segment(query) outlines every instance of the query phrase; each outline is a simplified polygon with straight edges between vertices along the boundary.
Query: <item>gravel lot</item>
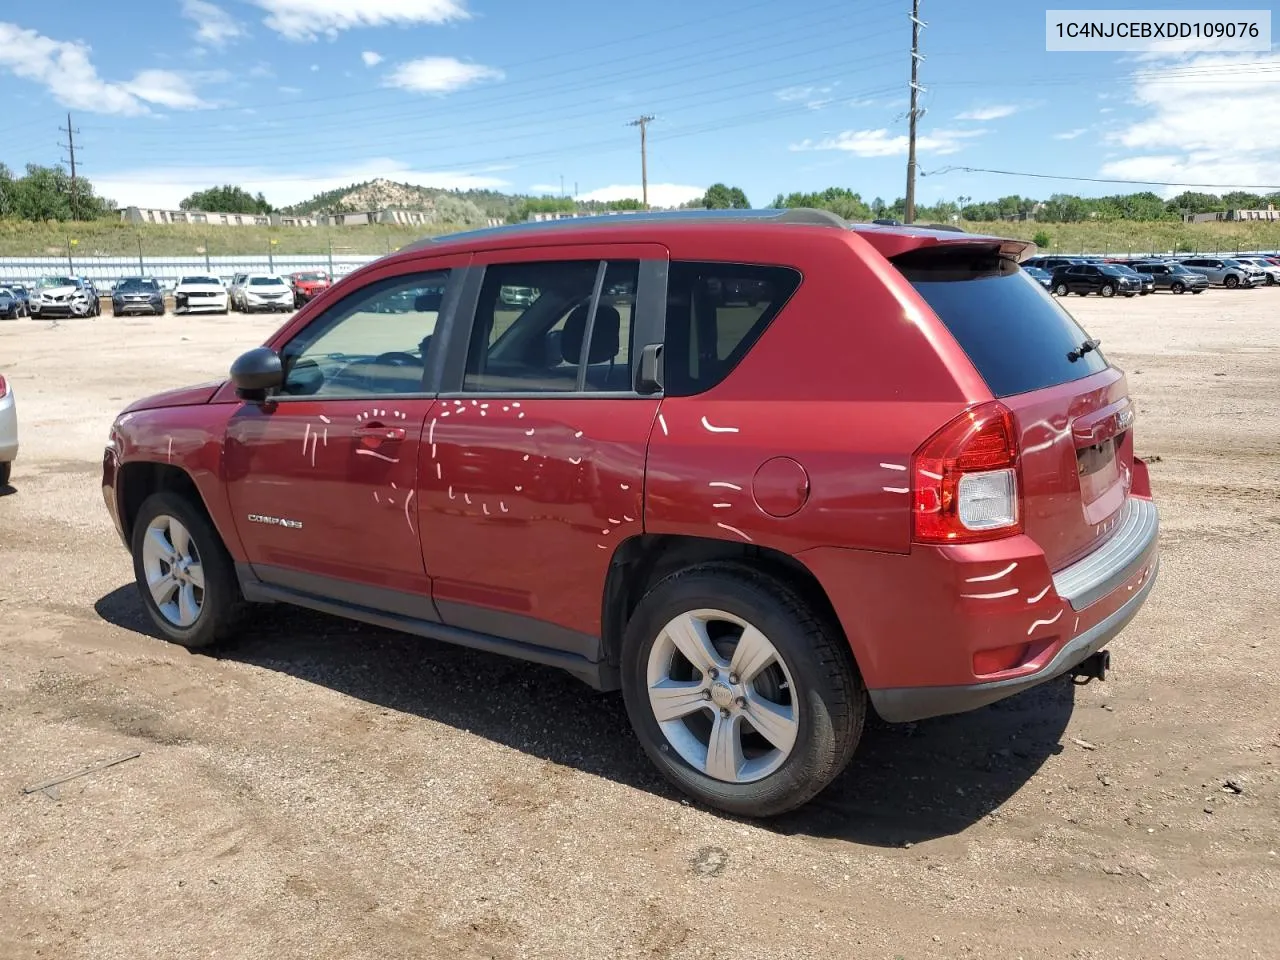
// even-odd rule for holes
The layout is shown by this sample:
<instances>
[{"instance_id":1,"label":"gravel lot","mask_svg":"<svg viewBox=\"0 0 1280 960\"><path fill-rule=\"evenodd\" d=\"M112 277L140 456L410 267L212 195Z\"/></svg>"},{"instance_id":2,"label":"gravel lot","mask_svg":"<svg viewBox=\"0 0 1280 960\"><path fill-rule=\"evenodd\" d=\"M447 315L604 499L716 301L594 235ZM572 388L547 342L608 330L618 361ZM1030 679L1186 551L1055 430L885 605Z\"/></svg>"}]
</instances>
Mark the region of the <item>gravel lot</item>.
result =
<instances>
[{"instance_id":1,"label":"gravel lot","mask_svg":"<svg viewBox=\"0 0 1280 960\"><path fill-rule=\"evenodd\" d=\"M279 317L112 319L0 323L0 369L16 386L23 448L0 518L0 958L381 958L649 957L1066 958L1280 956L1280 621L1275 586L1280 577L1280 289L1108 301L1073 297L1065 302L1128 375L1139 409L1137 436L1163 514L1164 567L1147 609L1113 645L1113 674L1105 684L1056 683L970 715L896 727L874 724L848 773L807 810L767 826L718 817L683 803L649 769L617 699L553 671L305 613L271 609L221 658L189 654L149 636L124 552L100 502L100 455L113 414L136 396L224 374L232 358L281 322ZM58 786L56 797L19 788L137 750L141 757Z\"/></svg>"}]
</instances>

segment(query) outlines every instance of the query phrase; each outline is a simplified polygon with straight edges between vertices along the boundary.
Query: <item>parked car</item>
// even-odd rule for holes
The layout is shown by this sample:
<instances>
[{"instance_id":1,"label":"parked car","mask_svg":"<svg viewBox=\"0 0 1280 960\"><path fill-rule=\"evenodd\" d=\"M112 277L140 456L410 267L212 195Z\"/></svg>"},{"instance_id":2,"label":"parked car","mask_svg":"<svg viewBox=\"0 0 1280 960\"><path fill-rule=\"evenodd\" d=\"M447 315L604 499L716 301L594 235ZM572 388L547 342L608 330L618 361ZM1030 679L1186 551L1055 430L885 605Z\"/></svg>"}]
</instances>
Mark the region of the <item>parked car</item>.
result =
<instances>
[{"instance_id":1,"label":"parked car","mask_svg":"<svg viewBox=\"0 0 1280 960\"><path fill-rule=\"evenodd\" d=\"M323 271L302 271L291 274L289 280L294 293L294 307L300 307L314 298L333 284L329 275Z\"/></svg>"},{"instance_id":2,"label":"parked car","mask_svg":"<svg viewBox=\"0 0 1280 960\"><path fill-rule=\"evenodd\" d=\"M231 310L244 310L244 279L250 275L246 273L238 273L232 276L231 281L227 286L227 303Z\"/></svg>"},{"instance_id":3,"label":"parked car","mask_svg":"<svg viewBox=\"0 0 1280 960\"><path fill-rule=\"evenodd\" d=\"M12 294L13 298L17 301L19 309L19 317L29 316L29 305L30 291L26 284L13 282L6 282L2 285Z\"/></svg>"},{"instance_id":4,"label":"parked car","mask_svg":"<svg viewBox=\"0 0 1280 960\"><path fill-rule=\"evenodd\" d=\"M1280 266L1272 263L1264 257L1238 257L1234 259L1244 264L1255 267L1263 273L1265 285L1276 285L1280 280Z\"/></svg>"},{"instance_id":5,"label":"parked car","mask_svg":"<svg viewBox=\"0 0 1280 960\"><path fill-rule=\"evenodd\" d=\"M1265 278L1256 267L1248 266L1229 258L1207 257L1193 257L1181 260L1182 265L1189 270L1203 274L1211 284L1224 286L1229 289L1240 288L1249 288L1265 282Z\"/></svg>"},{"instance_id":6,"label":"parked car","mask_svg":"<svg viewBox=\"0 0 1280 960\"><path fill-rule=\"evenodd\" d=\"M229 307L228 295L225 287L219 277L207 275L182 276L173 292L175 314L204 313L228 313Z\"/></svg>"},{"instance_id":7,"label":"parked car","mask_svg":"<svg viewBox=\"0 0 1280 960\"><path fill-rule=\"evenodd\" d=\"M1112 261L1103 261L1105 263L1126 275L1137 278L1140 284L1139 295L1144 296L1153 293L1155 288L1154 281L1151 277L1134 269L1130 264Z\"/></svg>"},{"instance_id":8,"label":"parked car","mask_svg":"<svg viewBox=\"0 0 1280 960\"><path fill-rule=\"evenodd\" d=\"M165 313L164 293L158 281L149 277L136 276L120 278L113 287L112 296L112 308L114 316L122 316L137 313L160 315Z\"/></svg>"},{"instance_id":9,"label":"parked car","mask_svg":"<svg viewBox=\"0 0 1280 960\"><path fill-rule=\"evenodd\" d=\"M1199 294L1209 287L1209 281L1204 275L1190 270L1176 261L1135 261L1130 264L1134 270L1151 278L1157 290L1169 290L1176 295L1189 291L1194 294Z\"/></svg>"},{"instance_id":10,"label":"parked car","mask_svg":"<svg viewBox=\"0 0 1280 960\"><path fill-rule=\"evenodd\" d=\"M1078 257L1050 256L1046 255L1029 258L1024 262L1022 266L1035 266L1047 270L1050 274L1059 267L1077 264L1085 262L1084 258Z\"/></svg>"},{"instance_id":11,"label":"parked car","mask_svg":"<svg viewBox=\"0 0 1280 960\"><path fill-rule=\"evenodd\" d=\"M1038 266L1026 266L1024 263L1023 268L1026 273L1047 289L1051 289L1051 273L1047 270Z\"/></svg>"},{"instance_id":12,"label":"parked car","mask_svg":"<svg viewBox=\"0 0 1280 960\"><path fill-rule=\"evenodd\" d=\"M241 309L247 313L262 311L288 311L294 309L294 293L288 282L280 275L249 273L240 287Z\"/></svg>"},{"instance_id":13,"label":"parked car","mask_svg":"<svg viewBox=\"0 0 1280 960\"><path fill-rule=\"evenodd\" d=\"M81 317L99 315L100 307L96 292L79 278L65 275L40 277L32 291L29 302L30 315L34 317Z\"/></svg>"},{"instance_id":14,"label":"parked car","mask_svg":"<svg viewBox=\"0 0 1280 960\"><path fill-rule=\"evenodd\" d=\"M12 464L16 460L19 450L18 426L16 410L16 402L12 386L4 375L0 374L0 488L9 486L11 478Z\"/></svg>"},{"instance_id":15,"label":"parked car","mask_svg":"<svg viewBox=\"0 0 1280 960\"><path fill-rule=\"evenodd\" d=\"M22 317L23 306L22 302L12 290L7 287L0 286L0 319L12 320Z\"/></svg>"},{"instance_id":16,"label":"parked car","mask_svg":"<svg viewBox=\"0 0 1280 960\"><path fill-rule=\"evenodd\" d=\"M1082 263L1058 268L1052 273L1052 292L1060 297L1073 293L1085 296L1093 293L1109 298L1118 294L1128 297L1136 296L1140 291L1142 282L1133 271L1124 272L1114 264L1094 264Z\"/></svg>"},{"instance_id":17,"label":"parked car","mask_svg":"<svg viewBox=\"0 0 1280 960\"><path fill-rule=\"evenodd\" d=\"M1107 645L1144 604L1158 568L1158 520L1144 463L1135 457L1128 381L1069 314L1017 265L1027 243L949 231L853 224L818 210L755 210L588 218L494 228L421 240L354 272L336 296L315 301L232 364L230 380L164 392L135 402L113 423L101 483L107 509L132 556L142 605L164 638L195 649L234 635L246 600L290 603L563 668L601 689L621 691L634 731L656 767L685 793L734 815L771 816L806 803L838 774L855 751L869 706L891 723L969 711L1062 675L1104 675ZM752 283L762 297L754 310L715 304L711 287ZM532 304L513 312L503 301L504 287L539 290ZM416 309L389 321L377 304L409 294ZM636 290L630 303L609 303L598 293L622 282Z\"/></svg>"}]
</instances>

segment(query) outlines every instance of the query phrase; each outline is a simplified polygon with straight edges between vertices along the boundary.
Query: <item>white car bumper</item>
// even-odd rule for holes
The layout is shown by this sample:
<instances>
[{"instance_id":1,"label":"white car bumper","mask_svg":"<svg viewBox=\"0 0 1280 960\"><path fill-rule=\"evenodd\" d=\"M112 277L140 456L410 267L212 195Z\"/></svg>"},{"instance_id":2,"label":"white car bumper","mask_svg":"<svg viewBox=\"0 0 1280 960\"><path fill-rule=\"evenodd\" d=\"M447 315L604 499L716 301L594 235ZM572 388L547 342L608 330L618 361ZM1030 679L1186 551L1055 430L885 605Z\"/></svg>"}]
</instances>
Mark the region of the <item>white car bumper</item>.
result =
<instances>
[{"instance_id":1,"label":"white car bumper","mask_svg":"<svg viewBox=\"0 0 1280 960\"><path fill-rule=\"evenodd\" d=\"M265 296L247 292L244 295L244 302L247 310L292 310L294 306L294 297L291 289L282 294Z\"/></svg>"},{"instance_id":2,"label":"white car bumper","mask_svg":"<svg viewBox=\"0 0 1280 960\"><path fill-rule=\"evenodd\" d=\"M175 294L175 313L222 313L228 311L228 297L226 293L197 295L196 294L184 295L179 292Z\"/></svg>"},{"instance_id":3,"label":"white car bumper","mask_svg":"<svg viewBox=\"0 0 1280 960\"><path fill-rule=\"evenodd\" d=\"M18 432L16 407L11 383L6 397L0 400L0 463L14 461L18 453Z\"/></svg>"}]
</instances>

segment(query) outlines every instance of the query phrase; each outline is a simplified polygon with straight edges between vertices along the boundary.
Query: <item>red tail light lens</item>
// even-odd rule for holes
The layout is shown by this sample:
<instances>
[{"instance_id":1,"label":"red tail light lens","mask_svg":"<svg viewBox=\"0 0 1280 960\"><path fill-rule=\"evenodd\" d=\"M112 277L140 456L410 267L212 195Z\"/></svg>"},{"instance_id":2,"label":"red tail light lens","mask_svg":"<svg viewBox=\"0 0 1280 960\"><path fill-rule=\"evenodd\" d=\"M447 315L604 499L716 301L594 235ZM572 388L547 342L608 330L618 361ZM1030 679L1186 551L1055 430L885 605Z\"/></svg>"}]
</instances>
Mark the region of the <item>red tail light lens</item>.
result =
<instances>
[{"instance_id":1,"label":"red tail light lens","mask_svg":"<svg viewBox=\"0 0 1280 960\"><path fill-rule=\"evenodd\" d=\"M915 542L935 544L979 542L1008 536L1022 532L1020 495L1017 472L1018 453L1017 436L1011 411L994 400L965 412L933 435L914 453L912 471L913 534Z\"/></svg>"},{"instance_id":2,"label":"red tail light lens","mask_svg":"<svg viewBox=\"0 0 1280 960\"><path fill-rule=\"evenodd\" d=\"M7 382L4 376L0 374L0 399L2 399L8 395L8 387Z\"/></svg>"}]
</instances>

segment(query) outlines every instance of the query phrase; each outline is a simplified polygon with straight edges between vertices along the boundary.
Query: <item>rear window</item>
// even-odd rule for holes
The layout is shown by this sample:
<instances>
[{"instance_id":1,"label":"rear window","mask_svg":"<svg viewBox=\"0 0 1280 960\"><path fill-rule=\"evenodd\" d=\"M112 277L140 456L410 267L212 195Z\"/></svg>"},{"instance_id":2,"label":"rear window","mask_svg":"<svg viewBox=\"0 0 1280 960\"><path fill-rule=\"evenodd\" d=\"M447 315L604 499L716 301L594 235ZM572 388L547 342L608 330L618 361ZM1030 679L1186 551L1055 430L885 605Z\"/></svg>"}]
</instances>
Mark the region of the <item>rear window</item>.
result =
<instances>
[{"instance_id":1,"label":"rear window","mask_svg":"<svg viewBox=\"0 0 1280 960\"><path fill-rule=\"evenodd\" d=\"M253 277L249 279L249 285L254 286L281 286L285 285L283 280L275 277Z\"/></svg>"},{"instance_id":2,"label":"rear window","mask_svg":"<svg viewBox=\"0 0 1280 960\"><path fill-rule=\"evenodd\" d=\"M892 260L955 338L996 397L1012 396L1081 379L1107 368L1106 359L1097 349L1072 362L1067 355L1082 344L1089 336L1059 304L1013 260L1000 256L993 248L973 247L914 250Z\"/></svg>"}]
</instances>

